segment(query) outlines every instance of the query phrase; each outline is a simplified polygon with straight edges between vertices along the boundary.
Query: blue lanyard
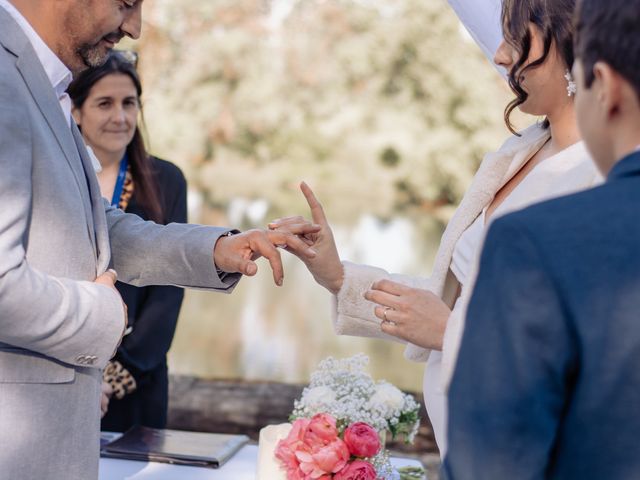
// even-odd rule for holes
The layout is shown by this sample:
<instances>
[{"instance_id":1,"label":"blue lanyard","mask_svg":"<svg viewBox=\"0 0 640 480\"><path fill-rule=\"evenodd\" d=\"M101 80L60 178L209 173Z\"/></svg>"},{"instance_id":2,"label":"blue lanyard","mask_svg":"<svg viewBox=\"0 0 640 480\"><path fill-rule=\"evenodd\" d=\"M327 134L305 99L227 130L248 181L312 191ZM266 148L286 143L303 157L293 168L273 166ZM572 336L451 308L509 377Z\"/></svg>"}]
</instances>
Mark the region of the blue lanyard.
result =
<instances>
[{"instance_id":1,"label":"blue lanyard","mask_svg":"<svg viewBox=\"0 0 640 480\"><path fill-rule=\"evenodd\" d=\"M121 161L118 175L116 183L111 202L112 207L118 207L123 190L128 164L128 156L126 153Z\"/></svg>"}]
</instances>

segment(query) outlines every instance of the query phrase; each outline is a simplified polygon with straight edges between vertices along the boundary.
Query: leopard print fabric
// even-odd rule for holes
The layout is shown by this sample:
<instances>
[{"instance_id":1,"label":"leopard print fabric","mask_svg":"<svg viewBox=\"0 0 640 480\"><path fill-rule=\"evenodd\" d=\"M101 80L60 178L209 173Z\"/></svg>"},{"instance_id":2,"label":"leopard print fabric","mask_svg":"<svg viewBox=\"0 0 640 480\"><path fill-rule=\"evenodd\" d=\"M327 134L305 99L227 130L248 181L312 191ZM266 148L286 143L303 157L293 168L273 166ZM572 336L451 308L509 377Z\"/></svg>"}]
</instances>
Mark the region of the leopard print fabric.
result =
<instances>
[{"instance_id":1,"label":"leopard print fabric","mask_svg":"<svg viewBox=\"0 0 640 480\"><path fill-rule=\"evenodd\" d=\"M129 371L117 360L113 360L108 363L103 373L103 380L111 386L113 390L113 396L119 400L135 391L137 387L136 381Z\"/></svg>"},{"instance_id":2,"label":"leopard print fabric","mask_svg":"<svg viewBox=\"0 0 640 480\"><path fill-rule=\"evenodd\" d=\"M123 186L123 189L119 200L118 207L125 212L127 208L135 190L135 186L132 175L131 170L131 165L128 165Z\"/></svg>"}]
</instances>

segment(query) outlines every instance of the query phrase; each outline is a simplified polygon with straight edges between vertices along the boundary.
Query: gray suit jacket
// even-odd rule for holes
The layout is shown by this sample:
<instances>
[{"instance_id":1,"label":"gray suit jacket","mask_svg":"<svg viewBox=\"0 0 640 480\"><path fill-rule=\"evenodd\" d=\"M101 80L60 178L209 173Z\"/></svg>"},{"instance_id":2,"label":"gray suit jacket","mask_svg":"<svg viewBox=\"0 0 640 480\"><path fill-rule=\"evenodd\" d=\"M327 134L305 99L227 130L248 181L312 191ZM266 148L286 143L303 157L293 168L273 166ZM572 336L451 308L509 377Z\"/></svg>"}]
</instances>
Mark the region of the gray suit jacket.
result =
<instances>
[{"instance_id":1,"label":"gray suit jacket","mask_svg":"<svg viewBox=\"0 0 640 480\"><path fill-rule=\"evenodd\" d=\"M213 265L212 253L216 240L229 229L188 225L159 226L111 208L100 196L98 182L77 127L68 125L50 83L26 36L4 9L0 8L0 217L0 474L3 478L30 479L97 479L98 454L100 371L115 350L124 326L124 311L119 297L110 289L92 282L112 264L118 272L120 280L138 285L165 284L230 291L238 280L238 274L219 278Z\"/></svg>"}]
</instances>

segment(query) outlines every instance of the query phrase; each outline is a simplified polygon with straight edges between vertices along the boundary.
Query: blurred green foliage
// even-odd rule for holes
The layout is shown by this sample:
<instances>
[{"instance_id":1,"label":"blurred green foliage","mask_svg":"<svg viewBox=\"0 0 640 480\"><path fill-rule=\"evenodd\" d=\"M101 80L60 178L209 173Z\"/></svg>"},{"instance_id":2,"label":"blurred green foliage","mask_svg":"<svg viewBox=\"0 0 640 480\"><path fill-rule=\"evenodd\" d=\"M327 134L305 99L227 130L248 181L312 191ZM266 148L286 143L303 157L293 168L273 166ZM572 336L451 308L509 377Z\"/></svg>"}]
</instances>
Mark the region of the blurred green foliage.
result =
<instances>
[{"instance_id":1,"label":"blurred green foliage","mask_svg":"<svg viewBox=\"0 0 640 480\"><path fill-rule=\"evenodd\" d=\"M145 109L152 150L182 166L193 189L203 192L207 208L224 208L231 197L266 198L271 216L305 212L303 201L295 186L302 178L311 184L337 222L352 222L366 211L385 219L399 213L438 215L459 202L485 152L496 149L508 133L502 122L502 110L510 95L503 81L466 33L443 0L156 0L145 5L146 30L137 47L141 53L141 71L145 86Z\"/></svg>"}]
</instances>

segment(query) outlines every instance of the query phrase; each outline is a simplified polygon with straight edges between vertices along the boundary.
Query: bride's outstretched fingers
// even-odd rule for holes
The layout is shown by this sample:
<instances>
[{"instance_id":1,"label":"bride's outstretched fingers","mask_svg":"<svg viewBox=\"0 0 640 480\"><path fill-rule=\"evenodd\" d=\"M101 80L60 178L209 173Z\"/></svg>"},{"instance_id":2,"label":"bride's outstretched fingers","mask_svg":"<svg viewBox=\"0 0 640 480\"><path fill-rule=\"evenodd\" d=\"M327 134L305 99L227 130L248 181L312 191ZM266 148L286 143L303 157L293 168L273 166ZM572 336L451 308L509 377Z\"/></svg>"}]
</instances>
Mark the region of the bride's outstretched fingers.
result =
<instances>
[{"instance_id":1,"label":"bride's outstretched fingers","mask_svg":"<svg viewBox=\"0 0 640 480\"><path fill-rule=\"evenodd\" d=\"M269 228L276 231L284 231L298 235L307 245L312 247L317 253L315 258L307 258L290 249L291 253L301 258L318 283L334 294L338 293L342 286L344 274L344 270L337 250L333 235L322 206L309 186L304 182L299 186L309 206L312 218L311 222L300 216L285 217L274 221L269 224ZM313 227L319 227L318 231L313 231ZM302 234L305 228L309 233Z\"/></svg>"},{"instance_id":2,"label":"bride's outstretched fingers","mask_svg":"<svg viewBox=\"0 0 640 480\"><path fill-rule=\"evenodd\" d=\"M315 223L328 227L329 225L322 206L311 189L306 182L301 182L300 188L310 208L312 219Z\"/></svg>"}]
</instances>

